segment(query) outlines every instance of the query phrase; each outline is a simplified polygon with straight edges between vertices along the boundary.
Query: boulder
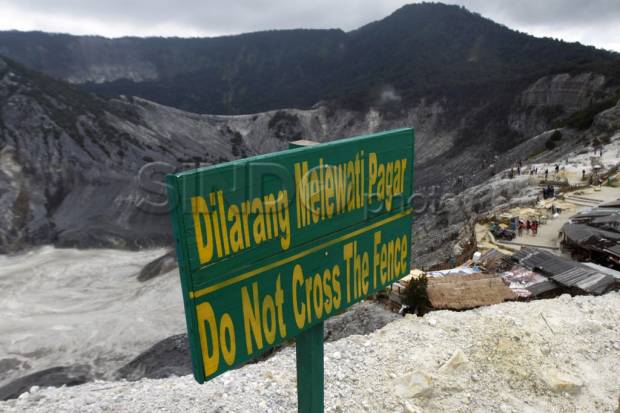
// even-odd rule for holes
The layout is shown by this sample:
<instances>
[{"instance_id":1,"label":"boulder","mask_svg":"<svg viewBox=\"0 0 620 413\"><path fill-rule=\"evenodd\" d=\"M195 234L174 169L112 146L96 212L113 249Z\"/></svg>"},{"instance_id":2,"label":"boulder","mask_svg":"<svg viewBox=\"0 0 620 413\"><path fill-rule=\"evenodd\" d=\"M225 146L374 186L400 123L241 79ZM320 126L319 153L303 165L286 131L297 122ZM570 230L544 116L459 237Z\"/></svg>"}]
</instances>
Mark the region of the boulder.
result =
<instances>
[{"instance_id":1,"label":"boulder","mask_svg":"<svg viewBox=\"0 0 620 413\"><path fill-rule=\"evenodd\" d=\"M462 350L458 349L453 354L448 361L439 368L439 372L445 374L450 374L454 372L459 369L459 367L465 364L469 361L465 355Z\"/></svg>"},{"instance_id":2,"label":"boulder","mask_svg":"<svg viewBox=\"0 0 620 413\"><path fill-rule=\"evenodd\" d=\"M553 391L558 393L563 392L575 394L580 391L584 384L582 380L574 375L557 370L551 370L543 371L542 378L546 385Z\"/></svg>"},{"instance_id":3,"label":"boulder","mask_svg":"<svg viewBox=\"0 0 620 413\"><path fill-rule=\"evenodd\" d=\"M383 327L390 322L400 319L401 316L389 310L385 307L372 301L364 301L352 306L345 312L330 318L324 322L324 341L335 341L351 335L367 335Z\"/></svg>"},{"instance_id":4,"label":"boulder","mask_svg":"<svg viewBox=\"0 0 620 413\"><path fill-rule=\"evenodd\" d=\"M31 388L50 387L71 386L82 384L87 382L93 379L89 365L73 365L71 366L63 366L55 367L39 371L19 378L1 387L0 388L0 400L4 401L17 398L22 394L29 391Z\"/></svg>"},{"instance_id":5,"label":"boulder","mask_svg":"<svg viewBox=\"0 0 620 413\"><path fill-rule=\"evenodd\" d=\"M179 334L167 338L157 343L139 355L127 364L119 369L115 375L119 378L123 378L129 380L138 380L145 377L155 379L166 378L172 376L184 376L192 373L192 367L188 340L186 334Z\"/></svg>"},{"instance_id":6,"label":"boulder","mask_svg":"<svg viewBox=\"0 0 620 413\"><path fill-rule=\"evenodd\" d=\"M422 371L416 371L400 377L394 382L394 391L397 396L404 398L422 397L430 394L432 390L432 378L426 373Z\"/></svg>"},{"instance_id":7,"label":"boulder","mask_svg":"<svg viewBox=\"0 0 620 413\"><path fill-rule=\"evenodd\" d=\"M174 251L169 251L164 255L146 264L140 272L137 277L138 281L144 282L154 278L158 276L169 272L175 269L177 266L176 256Z\"/></svg>"}]
</instances>

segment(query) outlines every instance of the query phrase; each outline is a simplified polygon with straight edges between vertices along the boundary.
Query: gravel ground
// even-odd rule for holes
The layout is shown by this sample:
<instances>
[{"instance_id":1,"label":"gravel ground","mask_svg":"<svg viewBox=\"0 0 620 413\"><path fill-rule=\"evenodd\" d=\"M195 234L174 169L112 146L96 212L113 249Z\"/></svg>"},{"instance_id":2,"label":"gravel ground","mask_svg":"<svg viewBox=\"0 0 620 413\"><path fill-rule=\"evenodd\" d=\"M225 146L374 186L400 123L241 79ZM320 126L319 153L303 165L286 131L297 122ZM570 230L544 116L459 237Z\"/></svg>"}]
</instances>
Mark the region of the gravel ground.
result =
<instances>
[{"instance_id":1,"label":"gravel ground","mask_svg":"<svg viewBox=\"0 0 620 413\"><path fill-rule=\"evenodd\" d=\"M614 292L601 297L568 297L524 303L508 303L465 312L433 312L422 318L407 316L367 336L354 335L325 345L325 393L326 411L345 412L374 411L401 412L613 412L617 407L620 388L620 293ZM189 376L155 380L145 379L135 382L94 382L70 388L32 389L15 400L0 403L0 411L57 412L221 411L244 412L290 412L296 409L295 368L294 348L287 348L269 360L226 373L201 387Z\"/></svg>"}]
</instances>

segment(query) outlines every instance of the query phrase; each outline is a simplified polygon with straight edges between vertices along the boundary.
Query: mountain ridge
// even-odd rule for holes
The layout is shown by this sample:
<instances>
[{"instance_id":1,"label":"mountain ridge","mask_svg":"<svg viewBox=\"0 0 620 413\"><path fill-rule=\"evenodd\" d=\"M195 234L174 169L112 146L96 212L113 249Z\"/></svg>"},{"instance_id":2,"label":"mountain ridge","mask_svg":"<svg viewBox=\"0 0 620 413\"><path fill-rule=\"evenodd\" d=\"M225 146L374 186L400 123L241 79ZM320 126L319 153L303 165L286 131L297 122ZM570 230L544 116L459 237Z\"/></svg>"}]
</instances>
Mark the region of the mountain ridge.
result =
<instances>
[{"instance_id":1,"label":"mountain ridge","mask_svg":"<svg viewBox=\"0 0 620 413\"><path fill-rule=\"evenodd\" d=\"M337 105L355 109L365 109L376 104L376 89L391 86L403 100L412 103L423 97L438 99L447 96L463 97L472 94L471 84L479 84L487 88L511 86L517 76L527 83L545 75L566 71L605 70L606 63L620 68L620 55L577 44L536 37L514 31L461 7L432 3L405 5L385 18L348 32L337 29L305 29L273 30L210 38L145 38L129 37L110 39L101 37L0 32L0 53L53 76L84 85L85 89L111 96L122 94L134 95L189 111L203 113L238 114L293 107L310 108L318 102L336 100Z\"/></svg>"}]
</instances>

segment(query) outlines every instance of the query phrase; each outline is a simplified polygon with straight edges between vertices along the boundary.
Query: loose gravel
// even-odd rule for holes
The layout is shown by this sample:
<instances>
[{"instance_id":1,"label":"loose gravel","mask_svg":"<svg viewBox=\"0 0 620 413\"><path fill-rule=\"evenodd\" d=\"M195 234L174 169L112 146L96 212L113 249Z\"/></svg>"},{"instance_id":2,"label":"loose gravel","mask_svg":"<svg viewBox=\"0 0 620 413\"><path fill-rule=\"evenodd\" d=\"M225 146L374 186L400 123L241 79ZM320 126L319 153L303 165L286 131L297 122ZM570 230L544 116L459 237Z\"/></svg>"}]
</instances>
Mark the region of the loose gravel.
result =
<instances>
[{"instance_id":1,"label":"loose gravel","mask_svg":"<svg viewBox=\"0 0 620 413\"><path fill-rule=\"evenodd\" d=\"M406 316L369 335L353 335L325 345L325 395L326 411L337 412L593 412L613 412L617 408L620 391L620 293L614 292L600 297L571 297L567 295L554 299L520 303L507 303L465 312L434 311L421 318ZM34 388L17 399L0 403L0 412L140 412L144 411L171 412L290 412L296 410L295 348L288 348L268 360L228 372L201 386L188 376L157 380L145 379L135 382L95 382L68 388Z\"/></svg>"}]
</instances>

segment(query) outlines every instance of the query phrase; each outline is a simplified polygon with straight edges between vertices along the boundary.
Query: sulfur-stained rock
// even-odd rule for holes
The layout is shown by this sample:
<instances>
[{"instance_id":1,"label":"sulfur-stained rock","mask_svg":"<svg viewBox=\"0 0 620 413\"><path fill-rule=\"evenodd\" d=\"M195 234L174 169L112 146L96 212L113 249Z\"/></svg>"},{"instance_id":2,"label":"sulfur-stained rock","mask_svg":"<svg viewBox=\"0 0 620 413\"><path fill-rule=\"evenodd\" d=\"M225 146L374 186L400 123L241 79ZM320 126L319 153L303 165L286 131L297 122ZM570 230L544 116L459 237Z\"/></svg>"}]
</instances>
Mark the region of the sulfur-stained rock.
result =
<instances>
[{"instance_id":1,"label":"sulfur-stained rock","mask_svg":"<svg viewBox=\"0 0 620 413\"><path fill-rule=\"evenodd\" d=\"M457 370L463 365L469 362L469 361L465 355L462 350L458 349L453 354L448 361L439 368L439 372L445 374L451 374Z\"/></svg>"},{"instance_id":2,"label":"sulfur-stained rock","mask_svg":"<svg viewBox=\"0 0 620 413\"><path fill-rule=\"evenodd\" d=\"M557 370L547 370L542 373L542 379L549 388L555 392L563 392L575 394L580 391L584 384L582 380L574 375Z\"/></svg>"},{"instance_id":3,"label":"sulfur-stained rock","mask_svg":"<svg viewBox=\"0 0 620 413\"><path fill-rule=\"evenodd\" d=\"M432 390L432 378L426 373L422 371L415 371L415 372L407 374L396 379L394 390L396 395L402 398L408 398L428 396Z\"/></svg>"}]
</instances>

